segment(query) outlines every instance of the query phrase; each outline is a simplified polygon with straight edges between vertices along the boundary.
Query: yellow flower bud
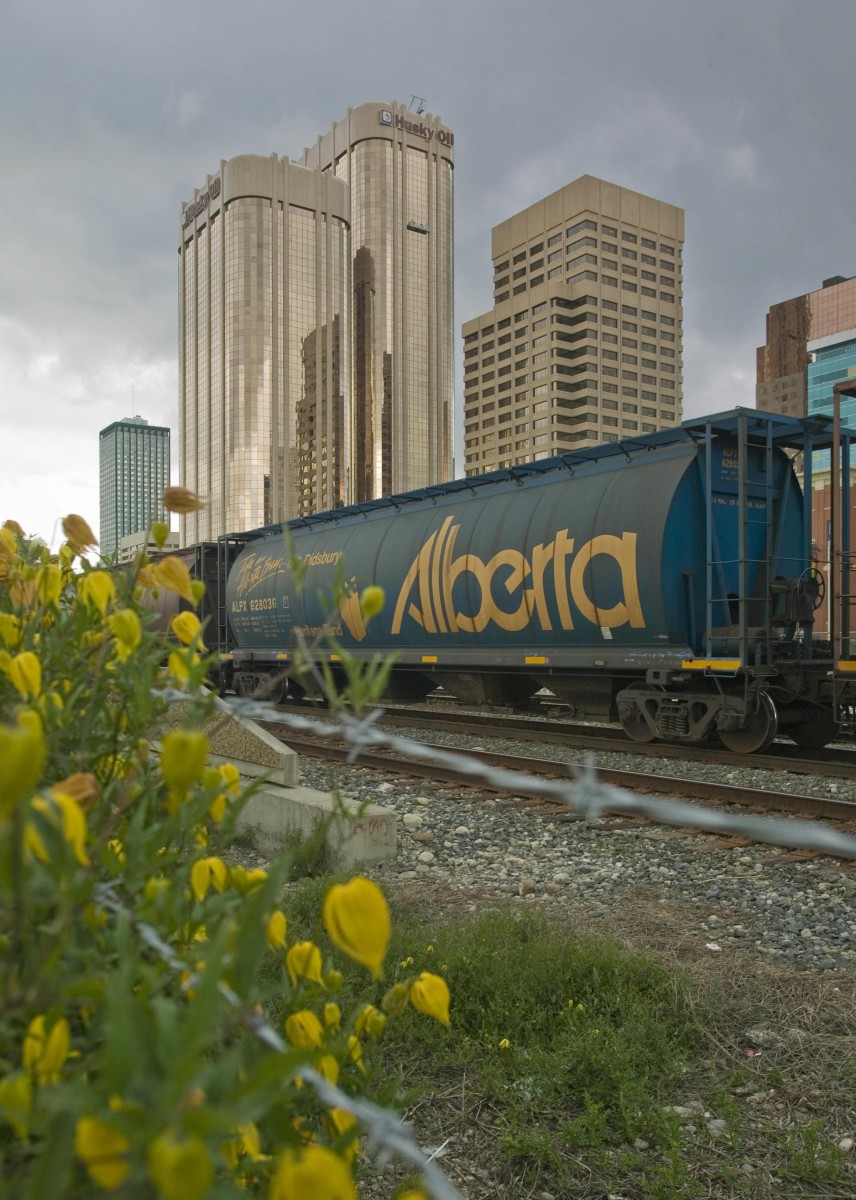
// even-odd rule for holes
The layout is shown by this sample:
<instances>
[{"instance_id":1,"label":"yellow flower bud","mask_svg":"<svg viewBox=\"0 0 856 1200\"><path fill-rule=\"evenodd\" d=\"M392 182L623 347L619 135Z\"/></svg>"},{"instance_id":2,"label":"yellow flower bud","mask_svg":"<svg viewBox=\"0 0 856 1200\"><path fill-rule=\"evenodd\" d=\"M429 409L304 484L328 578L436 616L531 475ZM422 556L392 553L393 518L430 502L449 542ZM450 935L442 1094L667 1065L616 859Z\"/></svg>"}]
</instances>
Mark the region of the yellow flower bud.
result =
<instances>
[{"instance_id":1,"label":"yellow flower bud","mask_svg":"<svg viewBox=\"0 0 856 1200\"><path fill-rule=\"evenodd\" d=\"M357 1192L348 1167L342 1158L327 1148L313 1144L297 1149L288 1149L279 1156L270 1187L269 1200L345 1200L357 1200Z\"/></svg>"},{"instance_id":2,"label":"yellow flower bud","mask_svg":"<svg viewBox=\"0 0 856 1200\"><path fill-rule=\"evenodd\" d=\"M15 519L8 519L4 521L2 528L12 533L17 538L23 540L26 536L22 527Z\"/></svg>"},{"instance_id":3,"label":"yellow flower bud","mask_svg":"<svg viewBox=\"0 0 856 1200\"><path fill-rule=\"evenodd\" d=\"M145 899L151 903L155 902L159 896L169 890L170 884L168 880L162 876L153 876L146 881L143 891Z\"/></svg>"},{"instance_id":4,"label":"yellow flower bud","mask_svg":"<svg viewBox=\"0 0 856 1200\"><path fill-rule=\"evenodd\" d=\"M379 613L383 608L385 601L385 593L383 588L379 586L368 586L361 592L359 603L361 612L364 618L369 618Z\"/></svg>"},{"instance_id":5,"label":"yellow flower bud","mask_svg":"<svg viewBox=\"0 0 856 1200\"><path fill-rule=\"evenodd\" d=\"M30 612L37 607L38 597L37 586L35 580L31 578L14 579L9 588L9 596L13 607L23 611Z\"/></svg>"},{"instance_id":6,"label":"yellow flower bud","mask_svg":"<svg viewBox=\"0 0 856 1200\"><path fill-rule=\"evenodd\" d=\"M258 868L251 870L239 866L230 868L229 879L231 884L240 895L248 895L258 890L263 884L267 878L267 873L264 869Z\"/></svg>"},{"instance_id":7,"label":"yellow flower bud","mask_svg":"<svg viewBox=\"0 0 856 1200\"><path fill-rule=\"evenodd\" d=\"M302 1010L289 1016L286 1020L284 1026L286 1035L293 1046L299 1049L320 1048L323 1043L323 1029L317 1015L309 1010Z\"/></svg>"},{"instance_id":8,"label":"yellow flower bud","mask_svg":"<svg viewBox=\"0 0 856 1200\"><path fill-rule=\"evenodd\" d=\"M398 1018L407 1006L409 995L409 989L406 983L399 982L393 985L384 996L382 1002L382 1007L385 1013Z\"/></svg>"},{"instance_id":9,"label":"yellow flower bud","mask_svg":"<svg viewBox=\"0 0 856 1200\"><path fill-rule=\"evenodd\" d=\"M333 1001L325 1003L323 1011L324 1021L325 1026L335 1030L339 1027L341 1020L341 1013L340 1006Z\"/></svg>"},{"instance_id":10,"label":"yellow flower bud","mask_svg":"<svg viewBox=\"0 0 856 1200\"><path fill-rule=\"evenodd\" d=\"M192 602L197 606L198 606L206 592L206 584L201 580L192 580L191 585Z\"/></svg>"},{"instance_id":11,"label":"yellow flower bud","mask_svg":"<svg viewBox=\"0 0 856 1200\"><path fill-rule=\"evenodd\" d=\"M182 730L172 730L163 739L161 755L161 768L165 781L173 791L183 796L200 777L206 764L208 753L208 740L204 733L198 731Z\"/></svg>"},{"instance_id":12,"label":"yellow flower bud","mask_svg":"<svg viewBox=\"0 0 856 1200\"><path fill-rule=\"evenodd\" d=\"M319 948L312 941L303 941L294 944L288 951L286 957L286 965L293 986L296 986L298 978L304 978L323 987L322 970L322 957Z\"/></svg>"},{"instance_id":13,"label":"yellow flower bud","mask_svg":"<svg viewBox=\"0 0 856 1200\"><path fill-rule=\"evenodd\" d=\"M410 1001L416 1009L424 1014L432 1017L448 1027L450 1026L449 1013L450 995L448 987L444 980L439 976L428 972L422 972L410 987Z\"/></svg>"},{"instance_id":14,"label":"yellow flower bud","mask_svg":"<svg viewBox=\"0 0 856 1200\"><path fill-rule=\"evenodd\" d=\"M269 947L273 950L285 948L287 924L285 914L279 910L275 910L268 918L266 924L266 940Z\"/></svg>"},{"instance_id":15,"label":"yellow flower bud","mask_svg":"<svg viewBox=\"0 0 856 1200\"><path fill-rule=\"evenodd\" d=\"M166 1130L151 1142L148 1153L148 1170L163 1200L201 1200L207 1193L214 1179L213 1167L204 1141L197 1136L183 1137L175 1130Z\"/></svg>"},{"instance_id":16,"label":"yellow flower bud","mask_svg":"<svg viewBox=\"0 0 856 1200\"><path fill-rule=\"evenodd\" d=\"M54 564L49 564L39 568L36 574L36 582L39 599L43 605L54 605L58 604L63 585L61 569Z\"/></svg>"},{"instance_id":17,"label":"yellow flower bud","mask_svg":"<svg viewBox=\"0 0 856 1200\"><path fill-rule=\"evenodd\" d=\"M195 603L191 585L191 578L186 564L174 555L161 560L152 567L151 571L157 586L161 586L185 599L190 603Z\"/></svg>"},{"instance_id":18,"label":"yellow flower bud","mask_svg":"<svg viewBox=\"0 0 856 1200\"><path fill-rule=\"evenodd\" d=\"M112 614L107 620L107 624L117 643L117 657L123 662L140 644L142 636L142 629L139 617L133 609L125 608Z\"/></svg>"},{"instance_id":19,"label":"yellow flower bud","mask_svg":"<svg viewBox=\"0 0 856 1200\"><path fill-rule=\"evenodd\" d=\"M186 645L191 645L199 639L199 648L204 649L204 645L201 641L201 634L202 628L201 623L195 613L185 610L174 617L171 622L171 629L180 642Z\"/></svg>"},{"instance_id":20,"label":"yellow flower bud","mask_svg":"<svg viewBox=\"0 0 856 1200\"><path fill-rule=\"evenodd\" d=\"M370 1014L366 1022L366 1031L373 1040L377 1040L382 1034L386 1026L387 1018L384 1014L376 1010Z\"/></svg>"},{"instance_id":21,"label":"yellow flower bud","mask_svg":"<svg viewBox=\"0 0 856 1200\"><path fill-rule=\"evenodd\" d=\"M163 493L163 503L167 511L179 514L187 514L205 507L205 501L188 489L183 487L167 487Z\"/></svg>"},{"instance_id":22,"label":"yellow flower bud","mask_svg":"<svg viewBox=\"0 0 856 1200\"><path fill-rule=\"evenodd\" d=\"M212 884L218 892L222 893L228 885L229 879L229 869L221 859L214 857L200 859L193 863L190 874L191 889L195 898L200 902L205 896L209 888Z\"/></svg>"},{"instance_id":23,"label":"yellow flower bud","mask_svg":"<svg viewBox=\"0 0 856 1200\"><path fill-rule=\"evenodd\" d=\"M161 549L168 538L170 531L170 527L166 522L156 521L152 525L152 536L156 546Z\"/></svg>"},{"instance_id":24,"label":"yellow flower bud","mask_svg":"<svg viewBox=\"0 0 856 1200\"><path fill-rule=\"evenodd\" d=\"M333 1108L328 1111L328 1116L332 1132L334 1137L340 1137L352 1130L356 1131L357 1121L356 1117L346 1109ZM353 1135L351 1139L341 1152L350 1164L361 1151L360 1143Z\"/></svg>"},{"instance_id":25,"label":"yellow flower bud","mask_svg":"<svg viewBox=\"0 0 856 1200\"><path fill-rule=\"evenodd\" d=\"M367 878L358 877L343 885L335 885L327 893L323 907L323 919L329 935L336 946L350 957L368 968L376 978L380 976L390 936L390 918L387 903L379 887Z\"/></svg>"},{"instance_id":26,"label":"yellow flower bud","mask_svg":"<svg viewBox=\"0 0 856 1200\"><path fill-rule=\"evenodd\" d=\"M47 752L47 748L38 714L30 710L19 714L16 726L0 725L0 776L3 782L0 791L0 820L8 820L13 816L19 802L33 790L40 777Z\"/></svg>"},{"instance_id":27,"label":"yellow flower bud","mask_svg":"<svg viewBox=\"0 0 856 1200\"><path fill-rule=\"evenodd\" d=\"M329 1082L335 1085L338 1081L340 1069L338 1060L332 1055L327 1054L319 1057L313 1061L313 1065L318 1072Z\"/></svg>"},{"instance_id":28,"label":"yellow flower bud","mask_svg":"<svg viewBox=\"0 0 856 1200\"><path fill-rule=\"evenodd\" d=\"M55 824L58 809L59 821L63 836L73 852L78 862L83 866L88 866L90 862L85 850L85 844L87 832L86 819L82 808L73 797L60 791L52 789L50 804L39 796L33 800L33 808L40 812Z\"/></svg>"},{"instance_id":29,"label":"yellow flower bud","mask_svg":"<svg viewBox=\"0 0 856 1200\"><path fill-rule=\"evenodd\" d=\"M331 992L336 991L342 987L344 980L342 972L336 969L331 969L326 974L324 978L324 985L326 989Z\"/></svg>"},{"instance_id":30,"label":"yellow flower bud","mask_svg":"<svg viewBox=\"0 0 856 1200\"><path fill-rule=\"evenodd\" d=\"M350 1035L347 1040L348 1054L360 1071L364 1071L362 1047L359 1038L354 1035Z\"/></svg>"},{"instance_id":31,"label":"yellow flower bud","mask_svg":"<svg viewBox=\"0 0 856 1200\"><path fill-rule=\"evenodd\" d=\"M115 586L112 576L105 571L95 570L82 575L78 584L78 592L82 600L96 609L104 617L108 606L115 598Z\"/></svg>"},{"instance_id":32,"label":"yellow flower bud","mask_svg":"<svg viewBox=\"0 0 856 1200\"><path fill-rule=\"evenodd\" d=\"M0 613L0 640L8 647L13 648L20 642L21 636L21 623L20 618L12 614L4 613Z\"/></svg>"},{"instance_id":33,"label":"yellow flower bud","mask_svg":"<svg viewBox=\"0 0 856 1200\"><path fill-rule=\"evenodd\" d=\"M38 1084L54 1084L59 1082L61 1069L68 1056L70 1044L70 1033L68 1023L64 1017L59 1018L47 1032L45 1017L41 1014L30 1022L24 1039L22 1058L24 1068L29 1071Z\"/></svg>"},{"instance_id":34,"label":"yellow flower bud","mask_svg":"<svg viewBox=\"0 0 856 1200\"><path fill-rule=\"evenodd\" d=\"M12 658L7 667L7 673L12 684L25 699L38 697L41 691L42 681L42 675L41 664L37 656L31 651L25 651Z\"/></svg>"},{"instance_id":35,"label":"yellow flower bud","mask_svg":"<svg viewBox=\"0 0 856 1200\"><path fill-rule=\"evenodd\" d=\"M84 1165L92 1181L103 1190L110 1191L118 1187L131 1171L128 1157L130 1142L126 1136L97 1118L85 1116L78 1119L75 1129L75 1154Z\"/></svg>"},{"instance_id":36,"label":"yellow flower bud","mask_svg":"<svg viewBox=\"0 0 856 1200\"><path fill-rule=\"evenodd\" d=\"M86 810L91 809L100 796L100 789L95 776L89 773L76 772L51 787L51 793L55 794L61 792L73 798Z\"/></svg>"},{"instance_id":37,"label":"yellow flower bud","mask_svg":"<svg viewBox=\"0 0 856 1200\"><path fill-rule=\"evenodd\" d=\"M61 524L63 533L73 551L77 554L81 553L84 549L98 545L98 541L87 522L80 516L76 514L70 514L62 519Z\"/></svg>"}]
</instances>

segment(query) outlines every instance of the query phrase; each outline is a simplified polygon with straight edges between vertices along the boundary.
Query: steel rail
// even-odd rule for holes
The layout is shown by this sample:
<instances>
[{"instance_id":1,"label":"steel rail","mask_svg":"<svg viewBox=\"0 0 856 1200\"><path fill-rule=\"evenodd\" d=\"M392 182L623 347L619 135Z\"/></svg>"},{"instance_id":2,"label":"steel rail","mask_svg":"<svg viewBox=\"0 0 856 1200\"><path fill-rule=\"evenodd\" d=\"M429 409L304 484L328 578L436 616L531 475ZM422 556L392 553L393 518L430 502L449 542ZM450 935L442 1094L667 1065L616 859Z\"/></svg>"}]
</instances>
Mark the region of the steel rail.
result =
<instances>
[{"instance_id":1,"label":"steel rail","mask_svg":"<svg viewBox=\"0 0 856 1200\"><path fill-rule=\"evenodd\" d=\"M784 811L856 823L856 803L840 800L750 788L726 783L714 783L677 776L653 775L638 771L604 769L594 768L594 778L605 785L646 793L695 799L718 804L733 804L773 811ZM356 758L352 748L284 730L282 726L264 722L264 726L298 753L417 777L463 783L459 770L429 761L414 760L404 756L391 756L364 748ZM514 794L543 799L541 791L528 785L525 776L572 778L574 770L573 764L484 751L455 749L455 753L481 765L522 773L512 790ZM625 806L612 807L607 800L602 809L606 812L626 812ZM422 742L425 749L443 752L449 748ZM562 809L553 802L550 806L550 817L562 814ZM566 819L580 819L568 809Z\"/></svg>"}]
</instances>

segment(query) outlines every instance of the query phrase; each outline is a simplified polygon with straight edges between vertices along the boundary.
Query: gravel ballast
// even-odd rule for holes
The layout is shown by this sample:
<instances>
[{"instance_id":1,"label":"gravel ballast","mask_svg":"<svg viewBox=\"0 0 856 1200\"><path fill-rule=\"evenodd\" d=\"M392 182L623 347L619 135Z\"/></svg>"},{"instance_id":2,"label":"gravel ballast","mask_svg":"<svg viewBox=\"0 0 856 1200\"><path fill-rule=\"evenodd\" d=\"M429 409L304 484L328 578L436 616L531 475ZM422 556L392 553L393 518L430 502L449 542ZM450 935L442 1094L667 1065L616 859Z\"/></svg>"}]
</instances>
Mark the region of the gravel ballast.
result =
<instances>
[{"instance_id":1,"label":"gravel ballast","mask_svg":"<svg viewBox=\"0 0 856 1200\"><path fill-rule=\"evenodd\" d=\"M393 781L376 770L358 767L338 768L306 757L301 758L301 784L323 790L337 788L353 802L378 802L398 814L398 853L375 874L390 886L444 891L470 909L501 898L573 913L581 924L615 931L633 924L634 914L644 914L645 925L669 927L671 944L682 953L719 956L724 970L731 959L737 967L748 953L779 967L817 972L852 971L856 963L856 877L845 862L827 857L807 858L766 846L609 819L588 822L545 819L510 796L494 797L476 789L399 778ZM856 799L856 784L845 781L613 754L599 754L596 764L605 768L688 775L746 786ZM504 741L498 748L507 753L582 762L587 756L573 751ZM483 745L478 739L433 732L425 739L461 748Z\"/></svg>"}]
</instances>

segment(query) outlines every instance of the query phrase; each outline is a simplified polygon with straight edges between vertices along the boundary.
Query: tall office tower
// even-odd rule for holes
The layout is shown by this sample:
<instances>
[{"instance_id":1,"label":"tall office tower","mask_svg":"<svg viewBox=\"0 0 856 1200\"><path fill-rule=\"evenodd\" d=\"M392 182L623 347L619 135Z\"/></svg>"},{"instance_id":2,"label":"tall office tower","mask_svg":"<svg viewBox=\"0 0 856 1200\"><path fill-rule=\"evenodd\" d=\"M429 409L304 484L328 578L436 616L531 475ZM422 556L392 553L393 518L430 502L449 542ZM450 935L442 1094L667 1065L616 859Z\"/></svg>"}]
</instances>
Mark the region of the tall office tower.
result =
<instances>
[{"instance_id":1,"label":"tall office tower","mask_svg":"<svg viewBox=\"0 0 856 1200\"><path fill-rule=\"evenodd\" d=\"M303 154L303 165L334 174L350 186L353 259L353 305L354 499L360 501L444 481L451 475L454 392L453 361L453 134L435 115L414 112L398 104L367 103L353 109Z\"/></svg>"},{"instance_id":2,"label":"tall office tower","mask_svg":"<svg viewBox=\"0 0 856 1200\"><path fill-rule=\"evenodd\" d=\"M467 476L678 424L682 414L682 258L684 210L590 176L583 176L492 229L494 309L464 324L464 456Z\"/></svg>"},{"instance_id":3,"label":"tall office tower","mask_svg":"<svg viewBox=\"0 0 856 1200\"><path fill-rule=\"evenodd\" d=\"M113 423L99 432L100 490L100 550L103 556L116 553L120 539L130 534L145 532L153 521L167 520L163 502L163 492L170 480L170 431L168 427L151 426L142 416L134 416Z\"/></svg>"},{"instance_id":4,"label":"tall office tower","mask_svg":"<svg viewBox=\"0 0 856 1200\"><path fill-rule=\"evenodd\" d=\"M758 408L788 416L800 416L832 412L832 383L856 373L856 278L837 275L824 281L821 289L775 304L769 309L766 320L766 344L757 349L756 404ZM851 426L856 423L856 400L844 397L841 404L842 419Z\"/></svg>"},{"instance_id":5,"label":"tall office tower","mask_svg":"<svg viewBox=\"0 0 856 1200\"><path fill-rule=\"evenodd\" d=\"M179 400L181 484L206 498L207 508L182 518L183 545L271 524L343 504L349 500L350 347L342 333L350 324L350 249L348 188L335 177L274 156L243 155L224 161L182 211L179 238Z\"/></svg>"}]
</instances>

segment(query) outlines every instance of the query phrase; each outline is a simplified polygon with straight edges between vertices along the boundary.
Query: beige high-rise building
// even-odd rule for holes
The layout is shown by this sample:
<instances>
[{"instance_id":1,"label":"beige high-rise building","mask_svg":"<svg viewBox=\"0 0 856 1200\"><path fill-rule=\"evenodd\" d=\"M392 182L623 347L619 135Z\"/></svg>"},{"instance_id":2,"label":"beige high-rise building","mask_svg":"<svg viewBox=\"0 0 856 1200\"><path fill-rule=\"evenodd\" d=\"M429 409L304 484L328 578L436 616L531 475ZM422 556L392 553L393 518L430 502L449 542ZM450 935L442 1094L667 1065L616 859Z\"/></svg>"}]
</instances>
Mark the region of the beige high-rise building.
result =
<instances>
[{"instance_id":1,"label":"beige high-rise building","mask_svg":"<svg viewBox=\"0 0 856 1200\"><path fill-rule=\"evenodd\" d=\"M467 475L650 432L679 423L682 418L682 254L685 212L680 208L590 176L584 176L493 228L494 308L464 324L464 467Z\"/></svg>"},{"instance_id":2,"label":"beige high-rise building","mask_svg":"<svg viewBox=\"0 0 856 1200\"><path fill-rule=\"evenodd\" d=\"M351 455L350 358L351 287L348 185L333 176L274 156L243 155L225 161L182 210L179 235L179 404L180 482L207 499L207 508L182 518L182 545L272 524L348 502Z\"/></svg>"},{"instance_id":3,"label":"beige high-rise building","mask_svg":"<svg viewBox=\"0 0 856 1200\"><path fill-rule=\"evenodd\" d=\"M335 175L350 187L353 296L352 391L354 408L353 499L360 501L441 482L451 475L454 391L453 351L453 135L438 117L410 110L400 104L380 102L355 107L303 154L302 165Z\"/></svg>"}]
</instances>

